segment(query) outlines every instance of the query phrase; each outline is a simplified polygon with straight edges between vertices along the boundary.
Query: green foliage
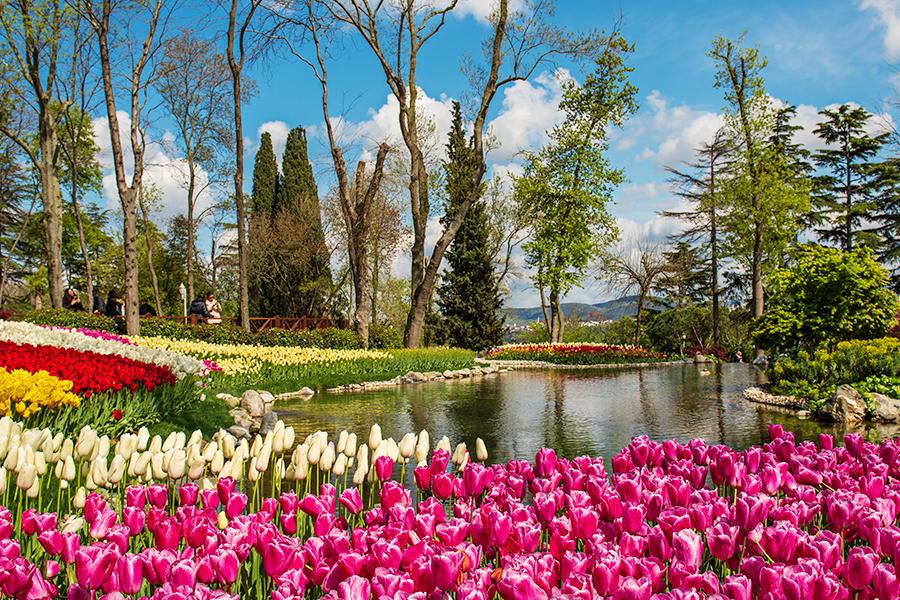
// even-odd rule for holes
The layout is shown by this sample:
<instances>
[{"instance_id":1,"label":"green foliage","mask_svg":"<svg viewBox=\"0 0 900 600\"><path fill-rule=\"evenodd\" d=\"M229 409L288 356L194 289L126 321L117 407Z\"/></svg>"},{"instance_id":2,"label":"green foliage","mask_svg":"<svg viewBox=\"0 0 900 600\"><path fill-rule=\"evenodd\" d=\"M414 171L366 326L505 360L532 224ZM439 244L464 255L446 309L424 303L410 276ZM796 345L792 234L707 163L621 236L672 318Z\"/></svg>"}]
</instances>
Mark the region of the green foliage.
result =
<instances>
[{"instance_id":1,"label":"green foliage","mask_svg":"<svg viewBox=\"0 0 900 600\"><path fill-rule=\"evenodd\" d=\"M790 254L790 267L776 271L770 276L769 289L770 296L768 312L760 319L754 328L754 337L762 347L781 351L797 348L809 349L843 340L876 338L884 335L895 324L900 305L895 294L888 289L889 273L873 259L870 249L863 248L848 252L812 244L796 246Z\"/></svg>"},{"instance_id":2,"label":"green foliage","mask_svg":"<svg viewBox=\"0 0 900 600\"><path fill-rule=\"evenodd\" d=\"M253 172L252 195L252 207L254 215L259 216L271 217L275 208L275 200L278 188L278 169L271 136L269 132L262 132L259 149L256 155Z\"/></svg>"},{"instance_id":3,"label":"green foliage","mask_svg":"<svg viewBox=\"0 0 900 600\"><path fill-rule=\"evenodd\" d=\"M456 347L480 350L497 345L502 339L503 321L499 314L502 302L496 275L494 269L485 203L480 199L471 205L446 254L447 267L437 291L437 304L441 314L433 337L440 343ZM480 196L480 190L472 190L473 173L480 167L478 155L467 141L460 105L454 102L454 117L447 147L449 160L444 164L448 202L442 222L447 228L457 216L460 206L474 195Z\"/></svg>"},{"instance_id":4,"label":"green foliage","mask_svg":"<svg viewBox=\"0 0 900 600\"><path fill-rule=\"evenodd\" d=\"M120 326L113 318L95 315L85 311L74 311L63 309L52 309L48 308L37 311L31 311L22 316L22 320L30 323L53 326L73 328L83 328L111 332L118 332Z\"/></svg>"},{"instance_id":5,"label":"green foliage","mask_svg":"<svg viewBox=\"0 0 900 600\"><path fill-rule=\"evenodd\" d=\"M847 384L855 386L860 383L868 392L885 390L889 396L889 380L900 377L900 341L896 338L882 338L870 340L856 340L839 342L833 350L823 347L811 352L802 350L792 357L786 356L779 357L767 372L774 389L777 393L797 396L808 400L813 410L831 396L838 385Z\"/></svg>"},{"instance_id":6,"label":"green foliage","mask_svg":"<svg viewBox=\"0 0 900 600\"><path fill-rule=\"evenodd\" d=\"M690 304L664 310L650 317L646 326L646 333L651 347L666 352L680 352L689 347L709 347L714 345L712 327L711 304ZM720 307L720 343L729 356L740 350L748 356L752 345L749 327L749 316L745 310Z\"/></svg>"},{"instance_id":7,"label":"green foliage","mask_svg":"<svg viewBox=\"0 0 900 600\"><path fill-rule=\"evenodd\" d=\"M616 34L609 40L606 51L598 58L595 71L586 78L583 86L567 83L560 107L565 112L565 121L551 131L549 143L537 153L528 154L524 174L516 180L516 196L526 221L531 229L531 237L523 247L527 262L535 271L535 284L560 297L583 281L589 264L616 235L615 221L608 209L613 190L624 181L624 172L612 167L606 155L609 129L621 124L627 116L636 110L636 88L627 81L632 69L625 65L625 58L634 48Z\"/></svg>"},{"instance_id":8,"label":"green foliage","mask_svg":"<svg viewBox=\"0 0 900 600\"><path fill-rule=\"evenodd\" d=\"M390 350L390 358L376 359L365 359L291 366L278 366L265 363L256 375L237 375L229 377L217 376L209 393L214 394L221 391L238 394L249 387L255 387L277 393L295 391L305 386L318 390L349 384L388 380L411 371L422 372L440 372L471 367L474 363L475 353L471 351L436 347L432 348Z\"/></svg>"},{"instance_id":9,"label":"green foliage","mask_svg":"<svg viewBox=\"0 0 900 600\"><path fill-rule=\"evenodd\" d=\"M627 316L613 321L596 324L589 324L574 320L570 320L566 325L562 342L567 343L597 343L623 345L634 343L635 321L634 317ZM516 335L514 341L525 343L544 343L548 338L545 323L539 322L531 325L527 330ZM643 331L640 345L649 346L649 341Z\"/></svg>"},{"instance_id":10,"label":"green foliage","mask_svg":"<svg viewBox=\"0 0 900 600\"><path fill-rule=\"evenodd\" d=\"M397 348L401 348L403 345L402 331L388 324L376 323L370 325L369 332L369 348L375 350Z\"/></svg>"},{"instance_id":11,"label":"green foliage","mask_svg":"<svg viewBox=\"0 0 900 600\"><path fill-rule=\"evenodd\" d=\"M862 244L877 246L877 236L860 231L861 225L877 207L872 197L878 183L877 172L870 168L870 164L890 137L888 132L872 135L866 130L873 115L861 107L844 104L836 109L825 109L818 113L826 119L813 132L829 145L815 153L815 162L826 173L816 179L816 205L818 221L821 227L816 230L822 239L835 243L844 250L850 250Z\"/></svg>"}]
</instances>

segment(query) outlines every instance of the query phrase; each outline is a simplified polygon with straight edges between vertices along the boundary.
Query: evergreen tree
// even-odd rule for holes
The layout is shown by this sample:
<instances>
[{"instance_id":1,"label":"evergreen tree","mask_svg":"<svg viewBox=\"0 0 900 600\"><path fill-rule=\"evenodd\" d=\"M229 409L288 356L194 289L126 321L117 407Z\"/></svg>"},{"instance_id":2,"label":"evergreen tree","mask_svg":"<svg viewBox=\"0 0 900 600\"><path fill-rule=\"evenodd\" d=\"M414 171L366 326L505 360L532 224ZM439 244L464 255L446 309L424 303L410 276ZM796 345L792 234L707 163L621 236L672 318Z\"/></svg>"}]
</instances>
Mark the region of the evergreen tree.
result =
<instances>
[{"instance_id":1,"label":"evergreen tree","mask_svg":"<svg viewBox=\"0 0 900 600\"><path fill-rule=\"evenodd\" d=\"M845 251L852 250L857 244L875 245L871 232L860 231L861 226L875 207L872 196L878 183L870 163L887 141L888 133L872 136L865 130L871 116L865 109L844 104L834 110L827 109L819 112L825 119L814 132L830 146L817 152L814 157L816 164L828 172L817 179L816 201L818 215L823 226L816 230L823 240L835 243Z\"/></svg>"},{"instance_id":2,"label":"evergreen tree","mask_svg":"<svg viewBox=\"0 0 900 600\"><path fill-rule=\"evenodd\" d=\"M274 214L275 200L278 189L278 169L274 152L271 135L267 132L263 132L260 141L260 146L255 158L253 174L252 201L253 216L265 216L270 217Z\"/></svg>"},{"instance_id":3,"label":"evergreen tree","mask_svg":"<svg viewBox=\"0 0 900 600\"><path fill-rule=\"evenodd\" d=\"M484 201L480 199L472 205L446 254L448 268L437 291L437 304L442 317L436 331L437 341L453 346L481 350L499 344L502 338L503 321L499 314L502 301L492 259L487 217ZM441 220L445 227L453 221L461 204L472 196L473 173L478 167L478 157L467 140L459 104L455 102L452 125L447 146L448 159L444 166L448 201L445 213Z\"/></svg>"},{"instance_id":4,"label":"evergreen tree","mask_svg":"<svg viewBox=\"0 0 900 600\"><path fill-rule=\"evenodd\" d=\"M711 271L709 257L701 247L691 245L687 241L681 240L670 250L663 253L666 262L665 269L654 285L654 291L660 295L665 303L671 306L681 307L694 303L702 303L710 298L710 289Z\"/></svg>"},{"instance_id":5,"label":"evergreen tree","mask_svg":"<svg viewBox=\"0 0 900 600\"><path fill-rule=\"evenodd\" d=\"M871 171L875 177L876 187L874 198L876 209L871 219L877 224L873 231L879 235L878 257L886 267L891 270L891 288L900 293L900 159L894 157L872 166Z\"/></svg>"}]
</instances>

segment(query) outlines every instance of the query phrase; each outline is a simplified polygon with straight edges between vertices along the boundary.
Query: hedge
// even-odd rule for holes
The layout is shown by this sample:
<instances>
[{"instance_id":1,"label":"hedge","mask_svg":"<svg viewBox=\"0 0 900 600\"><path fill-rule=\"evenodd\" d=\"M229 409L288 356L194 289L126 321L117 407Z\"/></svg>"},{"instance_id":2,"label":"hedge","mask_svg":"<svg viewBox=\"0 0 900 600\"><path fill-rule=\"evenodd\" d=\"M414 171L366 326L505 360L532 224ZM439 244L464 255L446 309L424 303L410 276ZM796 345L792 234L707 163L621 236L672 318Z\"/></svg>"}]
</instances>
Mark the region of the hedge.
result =
<instances>
[{"instance_id":1,"label":"hedge","mask_svg":"<svg viewBox=\"0 0 900 600\"><path fill-rule=\"evenodd\" d=\"M333 328L305 331L294 331L283 329L267 329L252 333L225 324L213 325L190 325L171 320L146 317L141 319L141 334L147 336L204 341L212 343L245 344L265 346L292 346L337 349L355 349L361 347L360 339L353 330ZM123 320L83 312L60 309L43 309L25 314L21 320L37 324L77 328L86 328L124 334ZM390 327L375 324L370 330L370 349L398 348L403 344L398 332Z\"/></svg>"}]
</instances>

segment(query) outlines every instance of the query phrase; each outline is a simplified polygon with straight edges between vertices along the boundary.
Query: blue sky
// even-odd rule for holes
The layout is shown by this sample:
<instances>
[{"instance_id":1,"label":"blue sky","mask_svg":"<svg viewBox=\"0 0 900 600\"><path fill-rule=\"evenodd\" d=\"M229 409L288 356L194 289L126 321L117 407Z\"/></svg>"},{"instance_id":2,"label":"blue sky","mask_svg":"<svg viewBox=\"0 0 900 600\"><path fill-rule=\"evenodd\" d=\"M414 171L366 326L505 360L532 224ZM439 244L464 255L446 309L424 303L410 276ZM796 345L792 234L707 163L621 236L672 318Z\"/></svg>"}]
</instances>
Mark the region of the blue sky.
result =
<instances>
[{"instance_id":1,"label":"blue sky","mask_svg":"<svg viewBox=\"0 0 900 600\"><path fill-rule=\"evenodd\" d=\"M716 35L735 37L746 30L748 44L757 45L770 62L765 74L768 92L776 98L799 106L798 122L807 129L799 138L813 148L816 142L810 132L817 121L817 111L829 105L855 101L889 122L898 79L893 65L900 64L900 0L768 0L760 1L638 0L613 2L604 0L558 0L556 21L574 29L607 28L621 17L624 37L635 44L633 82L640 88L640 110L611 141L611 161L625 170L628 182L618 190L613 210L626 237L662 238L677 225L657 216L657 211L675 206L663 166L691 159L691 150L709 137L721 123L722 94L713 87L714 68L706 53ZM327 190L329 164L325 147L315 139L322 120L318 87L303 65L291 56L281 56L252 69L260 92L245 106L245 130L249 170L261 130L272 132L278 153L289 128L303 124L311 133L313 159L319 172L320 192ZM331 68L332 112L346 118L347 137L367 145L396 134L396 107L392 111L383 74L368 49L350 41L335 50ZM420 85L427 96L425 108L440 129L448 123L449 100L466 96L467 84L459 69L463 53L476 53L489 29L483 17L489 0L460 0L464 14L454 17L420 58ZM506 89L493 108L493 129L501 146L489 157L497 170L515 170L519 151L536 148L545 140L544 132L558 121L559 84L550 71L529 82ZM593 282L569 295L571 301L597 301L610 295L603 285ZM525 278L514 285L510 306L534 305L537 297ZM154 173L168 198L171 186L162 173ZM397 275L405 275L408 258L397 261ZM177 194L172 190L172 210L178 210ZM163 156L161 162L179 160L173 156Z\"/></svg>"}]
</instances>

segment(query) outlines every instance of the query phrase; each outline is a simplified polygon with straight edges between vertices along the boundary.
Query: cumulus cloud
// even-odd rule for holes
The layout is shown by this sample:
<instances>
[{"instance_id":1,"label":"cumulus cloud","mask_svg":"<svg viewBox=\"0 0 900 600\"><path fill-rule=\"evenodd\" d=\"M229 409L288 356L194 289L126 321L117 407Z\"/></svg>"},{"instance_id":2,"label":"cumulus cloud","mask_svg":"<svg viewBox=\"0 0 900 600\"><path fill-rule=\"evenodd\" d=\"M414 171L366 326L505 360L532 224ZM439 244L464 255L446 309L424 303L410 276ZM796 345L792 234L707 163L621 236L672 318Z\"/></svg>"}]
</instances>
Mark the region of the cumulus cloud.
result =
<instances>
[{"instance_id":1,"label":"cumulus cloud","mask_svg":"<svg viewBox=\"0 0 900 600\"><path fill-rule=\"evenodd\" d=\"M484 22L488 22L491 15L497 8L498 4L497 0L460 0L452 13L460 18L471 16L480 21ZM517 11L523 8L524 4L523 0L512 0L509 4L509 8L511 12Z\"/></svg>"},{"instance_id":2,"label":"cumulus cloud","mask_svg":"<svg viewBox=\"0 0 900 600\"><path fill-rule=\"evenodd\" d=\"M900 59L900 3L896 0L860 0L859 5L861 9L874 12L874 17L879 26L884 27L883 41L885 59L892 61Z\"/></svg>"},{"instance_id":3,"label":"cumulus cloud","mask_svg":"<svg viewBox=\"0 0 900 600\"><path fill-rule=\"evenodd\" d=\"M173 142L174 136L167 131L162 137L162 143L148 142L145 151L143 181L145 185L153 185L161 192L160 204L153 215L153 220L163 227L174 216L184 214L186 207L186 184L187 164L184 159L170 156L165 150L166 142ZM103 191L106 207L115 210L121 208L116 183L108 122L106 118L100 117L93 120L94 136L99 149L98 159L103 171ZM125 157L125 170L129 183L133 175L133 153L130 141L131 118L125 111L118 111L121 143ZM198 214L211 205L213 198L207 188L198 196L194 214ZM197 176L199 188L204 189L208 182L208 174L201 168Z\"/></svg>"},{"instance_id":4,"label":"cumulus cloud","mask_svg":"<svg viewBox=\"0 0 900 600\"><path fill-rule=\"evenodd\" d=\"M277 163L280 169L286 143L290 128L286 122L282 121L268 121L261 124L257 130L257 138L253 143L254 153L258 150L260 137L265 131L270 134Z\"/></svg>"}]
</instances>

